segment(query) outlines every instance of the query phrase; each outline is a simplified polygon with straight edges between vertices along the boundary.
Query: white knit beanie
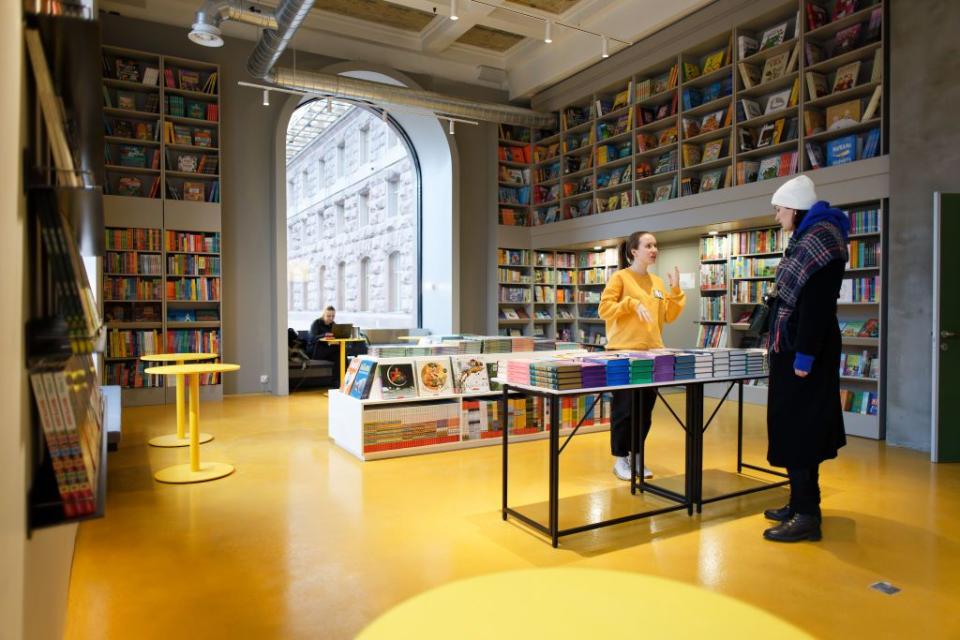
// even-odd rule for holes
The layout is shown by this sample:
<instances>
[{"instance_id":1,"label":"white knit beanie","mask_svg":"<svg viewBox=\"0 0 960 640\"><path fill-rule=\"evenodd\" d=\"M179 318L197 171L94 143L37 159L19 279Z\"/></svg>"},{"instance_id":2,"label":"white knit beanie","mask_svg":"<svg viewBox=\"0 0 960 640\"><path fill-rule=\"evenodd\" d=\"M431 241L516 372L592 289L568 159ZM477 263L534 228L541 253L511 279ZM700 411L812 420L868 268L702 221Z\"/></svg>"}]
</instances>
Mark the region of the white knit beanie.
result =
<instances>
[{"instance_id":1,"label":"white knit beanie","mask_svg":"<svg viewBox=\"0 0 960 640\"><path fill-rule=\"evenodd\" d=\"M813 181L805 175L799 175L780 186L773 195L771 201L773 205L796 210L809 210L818 200Z\"/></svg>"}]
</instances>

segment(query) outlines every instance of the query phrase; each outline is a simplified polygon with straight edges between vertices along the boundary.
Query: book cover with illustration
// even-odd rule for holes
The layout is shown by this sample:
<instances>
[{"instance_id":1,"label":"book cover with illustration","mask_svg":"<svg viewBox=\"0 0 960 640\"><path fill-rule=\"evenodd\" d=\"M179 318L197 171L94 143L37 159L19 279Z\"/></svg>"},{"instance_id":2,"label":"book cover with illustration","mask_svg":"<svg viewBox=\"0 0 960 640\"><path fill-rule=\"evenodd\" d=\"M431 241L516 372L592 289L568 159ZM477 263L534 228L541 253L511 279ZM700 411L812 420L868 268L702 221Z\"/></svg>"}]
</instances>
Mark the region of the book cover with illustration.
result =
<instances>
[{"instance_id":1,"label":"book cover with illustration","mask_svg":"<svg viewBox=\"0 0 960 640\"><path fill-rule=\"evenodd\" d=\"M453 393L453 385L450 367L450 361L449 357L418 358L415 362L415 377L419 397L428 397L445 395Z\"/></svg>"},{"instance_id":2,"label":"book cover with illustration","mask_svg":"<svg viewBox=\"0 0 960 640\"><path fill-rule=\"evenodd\" d=\"M452 357L453 382L455 391L459 393L478 393L490 391L490 386L486 363L474 357Z\"/></svg>"},{"instance_id":3,"label":"book cover with illustration","mask_svg":"<svg viewBox=\"0 0 960 640\"><path fill-rule=\"evenodd\" d=\"M372 387L377 367L377 362L373 360L362 359L359 366L350 391L351 397L362 399L368 399Z\"/></svg>"},{"instance_id":4,"label":"book cover with illustration","mask_svg":"<svg viewBox=\"0 0 960 640\"><path fill-rule=\"evenodd\" d=\"M405 363L382 364L379 369L382 399L394 399L413 398L417 397L416 385L413 364L408 362Z\"/></svg>"},{"instance_id":5,"label":"book cover with illustration","mask_svg":"<svg viewBox=\"0 0 960 640\"><path fill-rule=\"evenodd\" d=\"M345 371L340 390L343 394L349 394L354 380L360 365L360 358L353 358L351 361L346 371Z\"/></svg>"}]
</instances>

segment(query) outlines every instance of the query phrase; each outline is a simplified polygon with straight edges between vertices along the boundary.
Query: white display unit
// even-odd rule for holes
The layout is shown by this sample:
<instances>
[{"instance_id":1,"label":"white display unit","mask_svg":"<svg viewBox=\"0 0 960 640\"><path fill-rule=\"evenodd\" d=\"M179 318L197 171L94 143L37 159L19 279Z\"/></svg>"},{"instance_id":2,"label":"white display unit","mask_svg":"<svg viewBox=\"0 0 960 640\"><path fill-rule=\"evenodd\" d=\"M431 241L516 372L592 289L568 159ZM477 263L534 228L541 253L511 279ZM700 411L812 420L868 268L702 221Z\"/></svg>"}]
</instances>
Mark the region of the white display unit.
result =
<instances>
[{"instance_id":1,"label":"white display unit","mask_svg":"<svg viewBox=\"0 0 960 640\"><path fill-rule=\"evenodd\" d=\"M331 390L328 395L328 422L329 436L336 445L364 461L498 445L502 442L501 438L464 439L462 430L458 441L439 444L432 444L368 453L363 451L364 425L364 411L394 405L432 404L443 403L456 404L458 413L462 415L464 401L474 399L497 399L502 393L498 391L468 394L451 394L435 397L422 397L399 399L358 399L336 390ZM564 351L519 352L496 354L462 354L478 356L485 361L501 361L534 357L547 357L585 355L586 350L566 350ZM545 430L537 433L509 436L512 442L545 439L549 434ZM577 433L593 433L609 430L608 422L581 427ZM412 357L397 358L377 358L378 366L412 361ZM570 430L563 428L562 434Z\"/></svg>"}]
</instances>

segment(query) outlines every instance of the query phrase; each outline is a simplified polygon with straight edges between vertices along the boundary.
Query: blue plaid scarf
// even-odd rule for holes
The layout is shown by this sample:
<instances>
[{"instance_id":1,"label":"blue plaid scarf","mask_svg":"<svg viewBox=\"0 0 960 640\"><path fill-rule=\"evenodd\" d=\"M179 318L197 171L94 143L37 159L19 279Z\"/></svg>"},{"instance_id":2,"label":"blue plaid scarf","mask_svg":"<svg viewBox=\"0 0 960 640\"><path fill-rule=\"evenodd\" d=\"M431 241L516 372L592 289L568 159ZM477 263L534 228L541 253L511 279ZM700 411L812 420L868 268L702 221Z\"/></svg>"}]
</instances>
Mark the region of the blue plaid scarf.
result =
<instances>
[{"instance_id":1,"label":"blue plaid scarf","mask_svg":"<svg viewBox=\"0 0 960 640\"><path fill-rule=\"evenodd\" d=\"M775 282L778 301L776 314L773 320L770 350L778 352L784 348L787 323L795 308L804 285L815 272L835 260L848 261L847 242L849 220L843 212L830 206L822 200L813 205L789 241L783 257L777 269Z\"/></svg>"}]
</instances>

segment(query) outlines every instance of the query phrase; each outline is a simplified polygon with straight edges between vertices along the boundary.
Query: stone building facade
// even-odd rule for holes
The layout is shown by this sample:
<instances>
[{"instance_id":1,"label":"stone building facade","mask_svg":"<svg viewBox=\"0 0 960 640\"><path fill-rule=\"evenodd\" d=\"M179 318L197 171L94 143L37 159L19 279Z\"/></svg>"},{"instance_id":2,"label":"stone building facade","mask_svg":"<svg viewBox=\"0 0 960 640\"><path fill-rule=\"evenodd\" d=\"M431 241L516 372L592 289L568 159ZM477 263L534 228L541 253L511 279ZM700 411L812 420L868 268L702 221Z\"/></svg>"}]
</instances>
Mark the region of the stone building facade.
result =
<instances>
[{"instance_id":1,"label":"stone building facade","mask_svg":"<svg viewBox=\"0 0 960 640\"><path fill-rule=\"evenodd\" d=\"M413 157L392 127L367 110L353 107L287 163L288 325L305 330L329 303L336 307L338 322L351 322L363 328L409 328L417 326L418 177Z\"/></svg>"}]
</instances>

